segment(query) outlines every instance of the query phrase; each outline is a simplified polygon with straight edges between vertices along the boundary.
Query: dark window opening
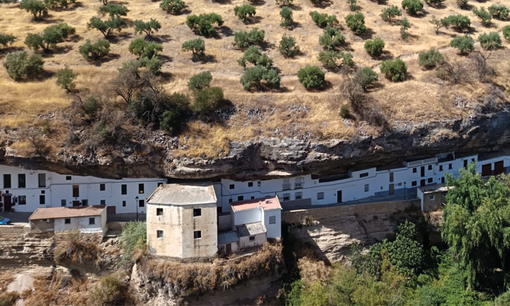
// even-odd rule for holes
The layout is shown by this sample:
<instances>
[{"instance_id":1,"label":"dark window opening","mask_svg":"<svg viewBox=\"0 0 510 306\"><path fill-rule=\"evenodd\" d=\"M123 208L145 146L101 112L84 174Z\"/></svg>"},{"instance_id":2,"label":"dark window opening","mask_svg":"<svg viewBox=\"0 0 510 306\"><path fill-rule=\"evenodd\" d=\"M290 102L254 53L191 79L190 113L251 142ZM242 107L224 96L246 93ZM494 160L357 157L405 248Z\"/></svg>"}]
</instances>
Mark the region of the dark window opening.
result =
<instances>
[{"instance_id":1,"label":"dark window opening","mask_svg":"<svg viewBox=\"0 0 510 306\"><path fill-rule=\"evenodd\" d=\"M439 167L439 171L443 171L443 165L440 165Z\"/></svg>"},{"instance_id":2,"label":"dark window opening","mask_svg":"<svg viewBox=\"0 0 510 306\"><path fill-rule=\"evenodd\" d=\"M193 209L193 216L196 217L201 216L201 209L199 208L195 209Z\"/></svg>"},{"instance_id":3,"label":"dark window opening","mask_svg":"<svg viewBox=\"0 0 510 306\"><path fill-rule=\"evenodd\" d=\"M248 182L248 187L253 187L253 182Z\"/></svg>"},{"instance_id":4,"label":"dark window opening","mask_svg":"<svg viewBox=\"0 0 510 306\"><path fill-rule=\"evenodd\" d=\"M122 195L126 195L127 193L127 186L126 184L122 184L121 187L121 193Z\"/></svg>"},{"instance_id":5,"label":"dark window opening","mask_svg":"<svg viewBox=\"0 0 510 306\"><path fill-rule=\"evenodd\" d=\"M362 173L358 176L361 178L362 177L366 177L370 174L367 172L366 173Z\"/></svg>"},{"instance_id":6,"label":"dark window opening","mask_svg":"<svg viewBox=\"0 0 510 306\"><path fill-rule=\"evenodd\" d=\"M46 186L46 175L45 173L42 173L38 174L38 184L39 188L45 188Z\"/></svg>"},{"instance_id":7,"label":"dark window opening","mask_svg":"<svg viewBox=\"0 0 510 306\"><path fill-rule=\"evenodd\" d=\"M194 239L200 239L201 237L201 231L194 231Z\"/></svg>"},{"instance_id":8,"label":"dark window opening","mask_svg":"<svg viewBox=\"0 0 510 306\"><path fill-rule=\"evenodd\" d=\"M66 176L66 180L72 180L72 176Z\"/></svg>"},{"instance_id":9,"label":"dark window opening","mask_svg":"<svg viewBox=\"0 0 510 306\"><path fill-rule=\"evenodd\" d=\"M428 168L428 170L432 170L432 165L429 165Z\"/></svg>"},{"instance_id":10,"label":"dark window opening","mask_svg":"<svg viewBox=\"0 0 510 306\"><path fill-rule=\"evenodd\" d=\"M413 173L417 173L417 168L413 168Z\"/></svg>"},{"instance_id":11,"label":"dark window opening","mask_svg":"<svg viewBox=\"0 0 510 306\"><path fill-rule=\"evenodd\" d=\"M243 201L244 200L244 196L238 196L237 202L238 201Z\"/></svg>"},{"instance_id":12,"label":"dark window opening","mask_svg":"<svg viewBox=\"0 0 510 306\"><path fill-rule=\"evenodd\" d=\"M126 201L124 201L126 200L122 201L122 206L125 207L126 207Z\"/></svg>"},{"instance_id":13,"label":"dark window opening","mask_svg":"<svg viewBox=\"0 0 510 306\"><path fill-rule=\"evenodd\" d=\"M79 185L73 185L72 188L73 197L79 197Z\"/></svg>"},{"instance_id":14,"label":"dark window opening","mask_svg":"<svg viewBox=\"0 0 510 306\"><path fill-rule=\"evenodd\" d=\"M95 218L89 218L89 225L95 225Z\"/></svg>"},{"instance_id":15,"label":"dark window opening","mask_svg":"<svg viewBox=\"0 0 510 306\"><path fill-rule=\"evenodd\" d=\"M449 166L449 170L453 169L452 168L452 164L450 162Z\"/></svg>"},{"instance_id":16,"label":"dark window opening","mask_svg":"<svg viewBox=\"0 0 510 306\"><path fill-rule=\"evenodd\" d=\"M4 188L11 188L11 175L9 174L4 174L3 177L3 182Z\"/></svg>"},{"instance_id":17,"label":"dark window opening","mask_svg":"<svg viewBox=\"0 0 510 306\"><path fill-rule=\"evenodd\" d=\"M162 238L163 236L163 231L161 230L157 230L157 238Z\"/></svg>"},{"instance_id":18,"label":"dark window opening","mask_svg":"<svg viewBox=\"0 0 510 306\"><path fill-rule=\"evenodd\" d=\"M433 178L428 178L427 182L429 183L433 183Z\"/></svg>"},{"instance_id":19,"label":"dark window opening","mask_svg":"<svg viewBox=\"0 0 510 306\"><path fill-rule=\"evenodd\" d=\"M24 174L18 174L18 188L26 188L26 175Z\"/></svg>"},{"instance_id":20,"label":"dark window opening","mask_svg":"<svg viewBox=\"0 0 510 306\"><path fill-rule=\"evenodd\" d=\"M250 236L249 239L249 241L255 241L255 237L254 236Z\"/></svg>"},{"instance_id":21,"label":"dark window opening","mask_svg":"<svg viewBox=\"0 0 510 306\"><path fill-rule=\"evenodd\" d=\"M46 203L45 199L45 195L40 195L39 198L40 205L44 205L46 204L45 201Z\"/></svg>"},{"instance_id":22,"label":"dark window opening","mask_svg":"<svg viewBox=\"0 0 510 306\"><path fill-rule=\"evenodd\" d=\"M145 203L143 199L141 200L139 200L138 203L139 207L144 207L144 203Z\"/></svg>"},{"instance_id":23,"label":"dark window opening","mask_svg":"<svg viewBox=\"0 0 510 306\"><path fill-rule=\"evenodd\" d=\"M235 184L230 184L229 187L229 189L235 189Z\"/></svg>"},{"instance_id":24,"label":"dark window opening","mask_svg":"<svg viewBox=\"0 0 510 306\"><path fill-rule=\"evenodd\" d=\"M61 206L66 206L66 201L67 200L63 199L61 201Z\"/></svg>"},{"instance_id":25,"label":"dark window opening","mask_svg":"<svg viewBox=\"0 0 510 306\"><path fill-rule=\"evenodd\" d=\"M100 191L105 191L105 184L100 184Z\"/></svg>"},{"instance_id":26,"label":"dark window opening","mask_svg":"<svg viewBox=\"0 0 510 306\"><path fill-rule=\"evenodd\" d=\"M65 220L65 224L70 224L71 223L71 219L67 218Z\"/></svg>"},{"instance_id":27,"label":"dark window opening","mask_svg":"<svg viewBox=\"0 0 510 306\"><path fill-rule=\"evenodd\" d=\"M412 185L411 183L412 186L417 186L417 181L412 181Z\"/></svg>"},{"instance_id":28,"label":"dark window opening","mask_svg":"<svg viewBox=\"0 0 510 306\"><path fill-rule=\"evenodd\" d=\"M139 184L139 194L144 194L144 184L142 183L143 184Z\"/></svg>"},{"instance_id":29,"label":"dark window opening","mask_svg":"<svg viewBox=\"0 0 510 306\"><path fill-rule=\"evenodd\" d=\"M88 199L82 199L82 206L88 206Z\"/></svg>"},{"instance_id":30,"label":"dark window opening","mask_svg":"<svg viewBox=\"0 0 510 306\"><path fill-rule=\"evenodd\" d=\"M27 201L26 203L26 197L25 195L21 195L18 197L19 203L19 205L26 205Z\"/></svg>"},{"instance_id":31,"label":"dark window opening","mask_svg":"<svg viewBox=\"0 0 510 306\"><path fill-rule=\"evenodd\" d=\"M100 199L100 204L102 205L106 205L106 200L102 199L101 201Z\"/></svg>"},{"instance_id":32,"label":"dark window opening","mask_svg":"<svg viewBox=\"0 0 510 306\"><path fill-rule=\"evenodd\" d=\"M163 215L163 209L161 208L157 208L156 211L156 215L160 216Z\"/></svg>"}]
</instances>

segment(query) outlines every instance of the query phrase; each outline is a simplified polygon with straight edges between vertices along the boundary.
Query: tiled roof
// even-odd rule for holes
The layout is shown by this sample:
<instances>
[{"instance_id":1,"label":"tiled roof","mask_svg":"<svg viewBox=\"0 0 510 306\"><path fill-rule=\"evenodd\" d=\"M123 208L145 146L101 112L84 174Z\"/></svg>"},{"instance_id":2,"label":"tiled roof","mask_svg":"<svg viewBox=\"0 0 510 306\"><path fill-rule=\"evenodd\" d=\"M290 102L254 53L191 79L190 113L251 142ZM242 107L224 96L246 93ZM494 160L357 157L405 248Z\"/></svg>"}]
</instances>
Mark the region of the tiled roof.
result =
<instances>
[{"instance_id":1,"label":"tiled roof","mask_svg":"<svg viewBox=\"0 0 510 306\"><path fill-rule=\"evenodd\" d=\"M282 209L281 205L277 196L270 198L265 198L249 200L231 203L232 211L236 212L244 210L252 209L256 208L260 205L264 210L280 209Z\"/></svg>"},{"instance_id":2,"label":"tiled roof","mask_svg":"<svg viewBox=\"0 0 510 306\"><path fill-rule=\"evenodd\" d=\"M43 208L39 208L35 210L33 214L29 218L30 221L34 220L57 219L66 218L89 217L100 216L104 210L106 206L104 205L98 205L96 206L74 207L61 207Z\"/></svg>"},{"instance_id":3,"label":"tiled roof","mask_svg":"<svg viewBox=\"0 0 510 306\"><path fill-rule=\"evenodd\" d=\"M253 223L249 223L236 226L237 232L239 237L252 236L260 234L266 233L267 231L264 225L260 222L255 222Z\"/></svg>"},{"instance_id":4,"label":"tiled roof","mask_svg":"<svg viewBox=\"0 0 510 306\"><path fill-rule=\"evenodd\" d=\"M212 183L198 183L194 184L166 184L159 186L147 200L147 204L177 205L181 205L214 204L218 201L217 200Z\"/></svg>"}]
</instances>

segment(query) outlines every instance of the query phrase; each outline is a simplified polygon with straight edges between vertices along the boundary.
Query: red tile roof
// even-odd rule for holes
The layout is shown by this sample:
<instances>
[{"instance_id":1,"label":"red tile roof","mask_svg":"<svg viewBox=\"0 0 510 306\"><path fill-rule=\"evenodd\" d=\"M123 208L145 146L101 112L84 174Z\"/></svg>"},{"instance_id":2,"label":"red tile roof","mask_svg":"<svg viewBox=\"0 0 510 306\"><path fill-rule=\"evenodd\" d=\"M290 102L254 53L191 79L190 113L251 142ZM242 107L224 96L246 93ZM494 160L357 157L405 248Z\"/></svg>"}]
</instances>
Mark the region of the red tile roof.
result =
<instances>
[{"instance_id":1,"label":"red tile roof","mask_svg":"<svg viewBox=\"0 0 510 306\"><path fill-rule=\"evenodd\" d=\"M35 210L33 214L29 218L29 220L35 220L54 219L67 218L86 217L90 217L97 216L101 215L106 206L104 205L95 205L97 206L74 207L61 207L43 208L39 208Z\"/></svg>"},{"instance_id":2,"label":"red tile roof","mask_svg":"<svg viewBox=\"0 0 510 306\"><path fill-rule=\"evenodd\" d=\"M231 203L232 211L236 212L239 211L257 208L259 205L265 210L282 209L279 200L277 196L274 196L276 197L255 199L242 201Z\"/></svg>"}]
</instances>

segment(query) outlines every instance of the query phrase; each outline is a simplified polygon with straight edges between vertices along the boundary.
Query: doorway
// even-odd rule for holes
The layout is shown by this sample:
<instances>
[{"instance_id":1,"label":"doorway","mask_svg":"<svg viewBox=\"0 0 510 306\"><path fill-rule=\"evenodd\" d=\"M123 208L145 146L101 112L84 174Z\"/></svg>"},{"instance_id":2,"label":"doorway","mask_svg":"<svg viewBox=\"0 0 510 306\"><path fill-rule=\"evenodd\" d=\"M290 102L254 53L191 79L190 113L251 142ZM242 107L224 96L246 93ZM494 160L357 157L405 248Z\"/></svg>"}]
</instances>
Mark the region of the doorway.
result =
<instances>
[{"instance_id":1,"label":"doorway","mask_svg":"<svg viewBox=\"0 0 510 306\"><path fill-rule=\"evenodd\" d=\"M389 187L389 194L392 195L394 194L394 184L390 184Z\"/></svg>"},{"instance_id":2,"label":"doorway","mask_svg":"<svg viewBox=\"0 0 510 306\"><path fill-rule=\"evenodd\" d=\"M73 201L72 204L73 207L80 206L80 201Z\"/></svg>"},{"instance_id":3,"label":"doorway","mask_svg":"<svg viewBox=\"0 0 510 306\"><path fill-rule=\"evenodd\" d=\"M4 211L7 212L11 211L12 205L12 196L9 194L4 194L3 198L4 206Z\"/></svg>"},{"instance_id":4,"label":"doorway","mask_svg":"<svg viewBox=\"0 0 510 306\"><path fill-rule=\"evenodd\" d=\"M425 179L422 179L420 182L420 186L425 186L426 182Z\"/></svg>"},{"instance_id":5,"label":"doorway","mask_svg":"<svg viewBox=\"0 0 510 306\"><path fill-rule=\"evenodd\" d=\"M503 161L497 161L499 162L495 162L494 167L494 175L498 175L503 173L505 172L504 168L504 164Z\"/></svg>"},{"instance_id":6,"label":"doorway","mask_svg":"<svg viewBox=\"0 0 510 306\"><path fill-rule=\"evenodd\" d=\"M231 245L231 243L227 243L226 246L226 253L229 254L230 254L232 250Z\"/></svg>"},{"instance_id":7,"label":"doorway","mask_svg":"<svg viewBox=\"0 0 510 306\"><path fill-rule=\"evenodd\" d=\"M342 203L342 190L338 190L340 191L337 191L337 203Z\"/></svg>"},{"instance_id":8,"label":"doorway","mask_svg":"<svg viewBox=\"0 0 510 306\"><path fill-rule=\"evenodd\" d=\"M424 177L425 175L425 168L423 165L421 168L421 177Z\"/></svg>"}]
</instances>

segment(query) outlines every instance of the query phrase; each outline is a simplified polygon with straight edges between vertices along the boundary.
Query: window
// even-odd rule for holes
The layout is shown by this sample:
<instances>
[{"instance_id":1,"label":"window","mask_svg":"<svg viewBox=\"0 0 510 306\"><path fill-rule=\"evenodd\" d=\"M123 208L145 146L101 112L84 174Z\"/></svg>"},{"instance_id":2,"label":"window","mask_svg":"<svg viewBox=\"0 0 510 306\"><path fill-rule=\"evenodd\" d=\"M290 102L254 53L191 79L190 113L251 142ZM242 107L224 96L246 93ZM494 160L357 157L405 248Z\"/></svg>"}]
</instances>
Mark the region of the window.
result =
<instances>
[{"instance_id":1,"label":"window","mask_svg":"<svg viewBox=\"0 0 510 306\"><path fill-rule=\"evenodd\" d=\"M127 193L127 186L126 184L122 184L121 187L121 193L122 195L126 195Z\"/></svg>"},{"instance_id":2,"label":"window","mask_svg":"<svg viewBox=\"0 0 510 306\"><path fill-rule=\"evenodd\" d=\"M139 194L144 194L144 184L142 183L143 184L139 184L139 189L138 187L139 191Z\"/></svg>"},{"instance_id":3,"label":"window","mask_svg":"<svg viewBox=\"0 0 510 306\"><path fill-rule=\"evenodd\" d=\"M276 216L270 216L269 219L269 224L276 224Z\"/></svg>"},{"instance_id":4,"label":"window","mask_svg":"<svg viewBox=\"0 0 510 306\"><path fill-rule=\"evenodd\" d=\"M361 177L359 178L366 177L368 176L368 172L364 173L362 173L358 176Z\"/></svg>"},{"instance_id":5,"label":"window","mask_svg":"<svg viewBox=\"0 0 510 306\"><path fill-rule=\"evenodd\" d=\"M40 205L44 205L46 204L45 201L45 195L40 195L39 198Z\"/></svg>"},{"instance_id":6,"label":"window","mask_svg":"<svg viewBox=\"0 0 510 306\"><path fill-rule=\"evenodd\" d=\"M41 194L45 194L45 190L41 190Z\"/></svg>"},{"instance_id":7,"label":"window","mask_svg":"<svg viewBox=\"0 0 510 306\"><path fill-rule=\"evenodd\" d=\"M412 181L411 186L417 186L417 181Z\"/></svg>"},{"instance_id":8,"label":"window","mask_svg":"<svg viewBox=\"0 0 510 306\"><path fill-rule=\"evenodd\" d=\"M235 184L230 184L229 187L229 189L235 189Z\"/></svg>"},{"instance_id":9,"label":"window","mask_svg":"<svg viewBox=\"0 0 510 306\"><path fill-rule=\"evenodd\" d=\"M72 188L73 197L79 197L79 185L73 185Z\"/></svg>"},{"instance_id":10,"label":"window","mask_svg":"<svg viewBox=\"0 0 510 306\"><path fill-rule=\"evenodd\" d=\"M369 184L365 184L364 187L364 191L367 192L369 191Z\"/></svg>"},{"instance_id":11,"label":"window","mask_svg":"<svg viewBox=\"0 0 510 306\"><path fill-rule=\"evenodd\" d=\"M427 182L429 183L433 183L433 178L428 178Z\"/></svg>"},{"instance_id":12,"label":"window","mask_svg":"<svg viewBox=\"0 0 510 306\"><path fill-rule=\"evenodd\" d=\"M324 198L324 192L318 192L317 195L317 200L323 200Z\"/></svg>"},{"instance_id":13,"label":"window","mask_svg":"<svg viewBox=\"0 0 510 306\"><path fill-rule=\"evenodd\" d=\"M122 201L122 206L125 207L126 207L126 201L124 201L126 200Z\"/></svg>"},{"instance_id":14,"label":"window","mask_svg":"<svg viewBox=\"0 0 510 306\"><path fill-rule=\"evenodd\" d=\"M220 214L222 213L222 207L220 206L221 207L217 207L217 213Z\"/></svg>"},{"instance_id":15,"label":"window","mask_svg":"<svg viewBox=\"0 0 510 306\"><path fill-rule=\"evenodd\" d=\"M71 219L70 218L66 218L65 220L65 224L70 224L71 223Z\"/></svg>"},{"instance_id":16,"label":"window","mask_svg":"<svg viewBox=\"0 0 510 306\"><path fill-rule=\"evenodd\" d=\"M253 187L253 182L248 182L248 187Z\"/></svg>"},{"instance_id":17,"label":"window","mask_svg":"<svg viewBox=\"0 0 510 306\"><path fill-rule=\"evenodd\" d=\"M95 218L89 218L89 225L95 225Z\"/></svg>"},{"instance_id":18,"label":"window","mask_svg":"<svg viewBox=\"0 0 510 306\"><path fill-rule=\"evenodd\" d=\"M432 170L432 165L428 165L428 170Z\"/></svg>"},{"instance_id":19,"label":"window","mask_svg":"<svg viewBox=\"0 0 510 306\"><path fill-rule=\"evenodd\" d=\"M46 175L45 173L42 173L38 174L38 187L41 188L45 188L46 186Z\"/></svg>"},{"instance_id":20,"label":"window","mask_svg":"<svg viewBox=\"0 0 510 306\"><path fill-rule=\"evenodd\" d=\"M63 199L61 201L61 206L66 206L66 201L67 200Z\"/></svg>"},{"instance_id":21,"label":"window","mask_svg":"<svg viewBox=\"0 0 510 306\"><path fill-rule=\"evenodd\" d=\"M82 199L82 206L88 206L88 199Z\"/></svg>"},{"instance_id":22,"label":"window","mask_svg":"<svg viewBox=\"0 0 510 306\"><path fill-rule=\"evenodd\" d=\"M197 209L193 209L193 215L194 217L198 217L201 216L201 209L199 208L195 208Z\"/></svg>"},{"instance_id":23,"label":"window","mask_svg":"<svg viewBox=\"0 0 510 306\"><path fill-rule=\"evenodd\" d=\"M249 239L249 241L255 241L255 236L250 236Z\"/></svg>"},{"instance_id":24,"label":"window","mask_svg":"<svg viewBox=\"0 0 510 306\"><path fill-rule=\"evenodd\" d=\"M439 167L439 171L443 171L443 165L440 165Z\"/></svg>"},{"instance_id":25,"label":"window","mask_svg":"<svg viewBox=\"0 0 510 306\"><path fill-rule=\"evenodd\" d=\"M449 170L453 169L452 168L452 164L450 162L449 166Z\"/></svg>"},{"instance_id":26,"label":"window","mask_svg":"<svg viewBox=\"0 0 510 306\"><path fill-rule=\"evenodd\" d=\"M201 231L194 231L194 239L200 239L201 237Z\"/></svg>"},{"instance_id":27,"label":"window","mask_svg":"<svg viewBox=\"0 0 510 306\"><path fill-rule=\"evenodd\" d=\"M296 192L295 195L295 199L297 200L301 200L302 198L302 192Z\"/></svg>"},{"instance_id":28,"label":"window","mask_svg":"<svg viewBox=\"0 0 510 306\"><path fill-rule=\"evenodd\" d=\"M164 184L160 182L158 184L157 182L157 187L162 186Z\"/></svg>"},{"instance_id":29,"label":"window","mask_svg":"<svg viewBox=\"0 0 510 306\"><path fill-rule=\"evenodd\" d=\"M243 201L244 200L244 196L238 196L237 202L238 201Z\"/></svg>"},{"instance_id":30,"label":"window","mask_svg":"<svg viewBox=\"0 0 510 306\"><path fill-rule=\"evenodd\" d=\"M229 200L229 203L231 203L233 202L232 198L229 198L228 202Z\"/></svg>"},{"instance_id":31,"label":"window","mask_svg":"<svg viewBox=\"0 0 510 306\"><path fill-rule=\"evenodd\" d=\"M398 186L402 186L402 182L400 182L396 185Z\"/></svg>"},{"instance_id":32,"label":"window","mask_svg":"<svg viewBox=\"0 0 510 306\"><path fill-rule=\"evenodd\" d=\"M289 201L290 199L290 193L287 193L283 194L283 201Z\"/></svg>"},{"instance_id":33,"label":"window","mask_svg":"<svg viewBox=\"0 0 510 306\"><path fill-rule=\"evenodd\" d=\"M163 215L163 208L157 208L156 211L156 215L159 216Z\"/></svg>"},{"instance_id":34,"label":"window","mask_svg":"<svg viewBox=\"0 0 510 306\"><path fill-rule=\"evenodd\" d=\"M413 168L413 173L417 173L417 168Z\"/></svg>"},{"instance_id":35,"label":"window","mask_svg":"<svg viewBox=\"0 0 510 306\"><path fill-rule=\"evenodd\" d=\"M394 181L394 174L395 173L391 172L389 174L389 181L392 182Z\"/></svg>"},{"instance_id":36,"label":"window","mask_svg":"<svg viewBox=\"0 0 510 306\"><path fill-rule=\"evenodd\" d=\"M445 177L442 177L441 179L441 183L443 183L444 185L445 181Z\"/></svg>"},{"instance_id":37,"label":"window","mask_svg":"<svg viewBox=\"0 0 510 306\"><path fill-rule=\"evenodd\" d=\"M100 199L100 204L102 205L106 205L106 200L102 199L101 201Z\"/></svg>"},{"instance_id":38,"label":"window","mask_svg":"<svg viewBox=\"0 0 510 306\"><path fill-rule=\"evenodd\" d=\"M252 200L256 198L253 196L250 197L251 201Z\"/></svg>"},{"instance_id":39,"label":"window","mask_svg":"<svg viewBox=\"0 0 510 306\"><path fill-rule=\"evenodd\" d=\"M26 175L24 174L18 174L18 188L26 188Z\"/></svg>"},{"instance_id":40,"label":"window","mask_svg":"<svg viewBox=\"0 0 510 306\"><path fill-rule=\"evenodd\" d=\"M66 180L70 181L71 179L72 181L72 176L66 176Z\"/></svg>"},{"instance_id":41,"label":"window","mask_svg":"<svg viewBox=\"0 0 510 306\"><path fill-rule=\"evenodd\" d=\"M11 188L11 175L9 174L4 174L3 177L3 182L4 188Z\"/></svg>"},{"instance_id":42,"label":"window","mask_svg":"<svg viewBox=\"0 0 510 306\"><path fill-rule=\"evenodd\" d=\"M138 201L138 206L140 207L144 207L144 200L143 199Z\"/></svg>"},{"instance_id":43,"label":"window","mask_svg":"<svg viewBox=\"0 0 510 306\"><path fill-rule=\"evenodd\" d=\"M18 196L19 205L26 205L26 197L25 195L22 195Z\"/></svg>"},{"instance_id":44,"label":"window","mask_svg":"<svg viewBox=\"0 0 510 306\"><path fill-rule=\"evenodd\" d=\"M157 230L157 238L163 238L163 230Z\"/></svg>"},{"instance_id":45,"label":"window","mask_svg":"<svg viewBox=\"0 0 510 306\"><path fill-rule=\"evenodd\" d=\"M433 201L434 199L435 201L435 195L430 195L429 198L429 200Z\"/></svg>"},{"instance_id":46,"label":"window","mask_svg":"<svg viewBox=\"0 0 510 306\"><path fill-rule=\"evenodd\" d=\"M466 160L468 159L464 160L464 168L467 168L468 164L468 160Z\"/></svg>"},{"instance_id":47,"label":"window","mask_svg":"<svg viewBox=\"0 0 510 306\"><path fill-rule=\"evenodd\" d=\"M100 191L105 191L105 184L100 184Z\"/></svg>"}]
</instances>

